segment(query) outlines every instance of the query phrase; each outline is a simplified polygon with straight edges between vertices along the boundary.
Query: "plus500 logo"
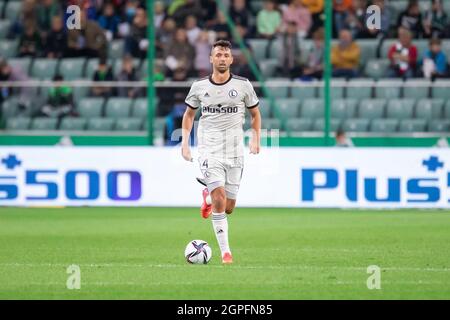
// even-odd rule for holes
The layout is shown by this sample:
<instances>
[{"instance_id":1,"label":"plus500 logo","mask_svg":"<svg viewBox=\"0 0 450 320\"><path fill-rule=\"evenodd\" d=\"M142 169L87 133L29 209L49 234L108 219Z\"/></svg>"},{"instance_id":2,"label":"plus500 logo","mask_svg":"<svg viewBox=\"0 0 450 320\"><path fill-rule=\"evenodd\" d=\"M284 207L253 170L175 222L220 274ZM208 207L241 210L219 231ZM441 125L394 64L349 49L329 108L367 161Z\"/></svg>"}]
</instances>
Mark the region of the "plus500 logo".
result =
<instances>
[{"instance_id":1,"label":"plus500 logo","mask_svg":"<svg viewBox=\"0 0 450 320\"><path fill-rule=\"evenodd\" d=\"M338 188L340 178L345 180L345 194L347 200L354 202L358 201L358 170L345 170L345 173L340 177L338 171L334 169L324 168L314 168L310 169L301 169L301 193L302 201L311 202L315 200L316 191L323 190L332 190ZM406 200L409 203L431 203L438 202L441 197L441 191L438 185L440 179L436 178L406 178L406 189L408 196ZM371 177L363 178L364 199L370 202L386 202L395 203L401 201L401 188L402 178L398 177L387 178L387 195L383 197L379 197L376 192L377 186L377 178ZM320 175L325 178L321 183L317 183L317 177ZM450 186L450 173L448 173L448 180L447 185Z\"/></svg>"},{"instance_id":2,"label":"plus500 logo","mask_svg":"<svg viewBox=\"0 0 450 320\"><path fill-rule=\"evenodd\" d=\"M95 200L99 198L101 192L105 192L108 199L115 201L135 201L141 198L142 191L141 174L136 171L108 171L105 176L101 176L99 172L90 170L75 170L67 171L64 176L64 186L60 186L56 181L58 170L25 170L25 188L39 186L45 190L41 195L26 195L25 200L54 200L58 198L60 193L64 193L68 200ZM0 200L15 200L19 195L19 188L16 182L16 177L12 176L2 176L0 179ZM81 195L76 186L81 177L87 178L87 188ZM126 190L120 196L119 192L119 177L128 177L129 185L121 184L121 191ZM103 181L106 187L104 191L100 190Z\"/></svg>"}]
</instances>

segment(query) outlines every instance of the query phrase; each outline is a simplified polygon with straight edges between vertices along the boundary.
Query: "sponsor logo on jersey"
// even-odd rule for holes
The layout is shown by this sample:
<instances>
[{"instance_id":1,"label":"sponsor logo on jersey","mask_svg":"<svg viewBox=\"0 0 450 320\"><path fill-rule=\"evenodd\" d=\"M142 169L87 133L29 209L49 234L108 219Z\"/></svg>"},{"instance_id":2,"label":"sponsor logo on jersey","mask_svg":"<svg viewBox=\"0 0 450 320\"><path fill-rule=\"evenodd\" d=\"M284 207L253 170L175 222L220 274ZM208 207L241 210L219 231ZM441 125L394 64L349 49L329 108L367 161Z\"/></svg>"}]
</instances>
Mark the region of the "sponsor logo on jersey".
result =
<instances>
[{"instance_id":1,"label":"sponsor logo on jersey","mask_svg":"<svg viewBox=\"0 0 450 320\"><path fill-rule=\"evenodd\" d=\"M236 98L238 96L238 92L234 89L231 89L228 94L230 98Z\"/></svg>"}]
</instances>

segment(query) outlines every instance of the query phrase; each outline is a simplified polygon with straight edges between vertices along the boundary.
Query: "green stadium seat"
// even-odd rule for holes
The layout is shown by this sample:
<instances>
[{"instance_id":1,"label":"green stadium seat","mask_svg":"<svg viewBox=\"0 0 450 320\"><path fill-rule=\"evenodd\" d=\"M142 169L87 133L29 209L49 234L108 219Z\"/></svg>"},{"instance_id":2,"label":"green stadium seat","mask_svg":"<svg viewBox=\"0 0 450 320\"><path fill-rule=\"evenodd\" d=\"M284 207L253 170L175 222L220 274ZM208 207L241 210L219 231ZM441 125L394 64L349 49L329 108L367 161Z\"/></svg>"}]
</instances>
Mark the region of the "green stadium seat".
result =
<instances>
[{"instance_id":1,"label":"green stadium seat","mask_svg":"<svg viewBox=\"0 0 450 320\"><path fill-rule=\"evenodd\" d=\"M132 99L126 98L110 98L107 102L105 111L106 117L113 118L127 118L130 114L132 102L133 102Z\"/></svg>"},{"instance_id":2,"label":"green stadium seat","mask_svg":"<svg viewBox=\"0 0 450 320\"><path fill-rule=\"evenodd\" d=\"M375 84L375 81L371 80L365 80L353 79L348 82L348 85L346 89L346 95L348 98L361 99L365 99L372 98L372 91Z\"/></svg>"},{"instance_id":3,"label":"green stadium seat","mask_svg":"<svg viewBox=\"0 0 450 320\"><path fill-rule=\"evenodd\" d=\"M414 99L393 99L388 101L387 110L387 118L397 119L401 120L402 119L408 119L412 118L413 114L414 107L415 101Z\"/></svg>"},{"instance_id":4,"label":"green stadium seat","mask_svg":"<svg viewBox=\"0 0 450 320\"><path fill-rule=\"evenodd\" d=\"M81 99L77 109L81 117L88 118L92 118L99 117L102 115L102 111L104 102L104 98L100 98L96 97L97 98L87 98Z\"/></svg>"},{"instance_id":5,"label":"green stadium seat","mask_svg":"<svg viewBox=\"0 0 450 320\"><path fill-rule=\"evenodd\" d=\"M272 108L270 103L270 99L266 98L260 98L259 101L259 107L262 119L263 118L270 118L272 115Z\"/></svg>"},{"instance_id":6,"label":"green stadium seat","mask_svg":"<svg viewBox=\"0 0 450 320\"><path fill-rule=\"evenodd\" d=\"M365 99L360 101L358 113L359 118L371 119L382 118L383 118L386 104L386 100L384 99Z\"/></svg>"},{"instance_id":7,"label":"green stadium seat","mask_svg":"<svg viewBox=\"0 0 450 320\"><path fill-rule=\"evenodd\" d=\"M408 133L421 132L425 132L426 130L427 121L424 119L405 119L400 121L399 131L402 132Z\"/></svg>"},{"instance_id":8,"label":"green stadium seat","mask_svg":"<svg viewBox=\"0 0 450 320\"><path fill-rule=\"evenodd\" d=\"M84 58L66 58L60 60L59 68L58 72L64 77L64 80L73 80L82 78L84 73L84 69L86 61Z\"/></svg>"},{"instance_id":9,"label":"green stadium seat","mask_svg":"<svg viewBox=\"0 0 450 320\"><path fill-rule=\"evenodd\" d=\"M110 42L109 43L109 53L108 55L110 59L122 59L124 52L124 40L114 40Z\"/></svg>"},{"instance_id":10,"label":"green stadium seat","mask_svg":"<svg viewBox=\"0 0 450 320\"><path fill-rule=\"evenodd\" d=\"M324 131L325 125L325 120L321 118L315 120L313 126L313 131ZM330 119L330 131L334 132L338 130L341 124L341 120L339 119L332 119L334 118Z\"/></svg>"},{"instance_id":11,"label":"green stadium seat","mask_svg":"<svg viewBox=\"0 0 450 320\"><path fill-rule=\"evenodd\" d=\"M269 58L274 59L278 59L280 55L280 52L282 52L282 44L281 39L277 39L273 41L269 51Z\"/></svg>"},{"instance_id":12,"label":"green stadium seat","mask_svg":"<svg viewBox=\"0 0 450 320\"><path fill-rule=\"evenodd\" d=\"M433 83L432 90L432 98L441 98L446 100L450 100L450 80L437 80Z\"/></svg>"},{"instance_id":13,"label":"green stadium seat","mask_svg":"<svg viewBox=\"0 0 450 320\"><path fill-rule=\"evenodd\" d=\"M412 41L417 48L418 53L418 57L423 57L425 53L429 48L429 40L427 39L416 39Z\"/></svg>"},{"instance_id":14,"label":"green stadium seat","mask_svg":"<svg viewBox=\"0 0 450 320\"><path fill-rule=\"evenodd\" d=\"M311 98L315 98L317 97L316 92L316 87L314 84L307 82L294 82L292 87L291 88L291 97L299 99L303 101L305 99Z\"/></svg>"},{"instance_id":15,"label":"green stadium seat","mask_svg":"<svg viewBox=\"0 0 450 320\"><path fill-rule=\"evenodd\" d=\"M13 40L8 40L2 39L0 42L0 56L4 58L12 58L17 56L18 41L17 39Z\"/></svg>"},{"instance_id":16,"label":"green stadium seat","mask_svg":"<svg viewBox=\"0 0 450 320\"><path fill-rule=\"evenodd\" d=\"M8 20L0 20L0 39L5 39L8 35L11 24L12 23ZM0 5L0 14L2 9Z\"/></svg>"},{"instance_id":17,"label":"green stadium seat","mask_svg":"<svg viewBox=\"0 0 450 320\"><path fill-rule=\"evenodd\" d=\"M433 132L450 132L450 120L430 120L428 124L428 131Z\"/></svg>"},{"instance_id":18,"label":"green stadium seat","mask_svg":"<svg viewBox=\"0 0 450 320\"><path fill-rule=\"evenodd\" d=\"M290 81L284 81L272 80L274 81L270 81L266 82L266 86L269 91L274 98L287 98L288 96L288 89L290 85Z\"/></svg>"},{"instance_id":19,"label":"green stadium seat","mask_svg":"<svg viewBox=\"0 0 450 320\"><path fill-rule=\"evenodd\" d=\"M116 77L121 71L122 67L122 59L116 59L114 63L113 64L113 73ZM140 60L138 59L133 59L133 64L136 69L137 71L138 69L140 64Z\"/></svg>"},{"instance_id":20,"label":"green stadium seat","mask_svg":"<svg viewBox=\"0 0 450 320\"><path fill-rule=\"evenodd\" d=\"M381 52L381 58L386 59L388 59L388 56L389 50L393 44L394 44L398 41L395 39L387 39L385 40L384 40L382 45ZM415 40L412 41L415 43Z\"/></svg>"},{"instance_id":21,"label":"green stadium seat","mask_svg":"<svg viewBox=\"0 0 450 320\"><path fill-rule=\"evenodd\" d=\"M153 126L154 131L164 131L166 126L167 119L164 117L158 117L154 119ZM147 128L149 127L145 126L145 129L149 129ZM147 124L147 122L145 123Z\"/></svg>"},{"instance_id":22,"label":"green stadium seat","mask_svg":"<svg viewBox=\"0 0 450 320\"><path fill-rule=\"evenodd\" d=\"M320 118L324 116L324 104L323 99L306 99L303 103L301 107L301 113L300 111L301 118L306 118L313 119Z\"/></svg>"},{"instance_id":23,"label":"green stadium seat","mask_svg":"<svg viewBox=\"0 0 450 320\"><path fill-rule=\"evenodd\" d=\"M417 103L415 109L415 118L424 119L438 119L441 117L444 103L444 99L420 99Z\"/></svg>"},{"instance_id":24,"label":"green stadium seat","mask_svg":"<svg viewBox=\"0 0 450 320\"><path fill-rule=\"evenodd\" d=\"M93 59L89 59L86 64L84 75L84 78L91 80L93 77L98 67L99 61L99 59L95 58ZM113 67L114 61L115 60L109 59L108 58L107 62L109 66Z\"/></svg>"},{"instance_id":25,"label":"green stadium seat","mask_svg":"<svg viewBox=\"0 0 450 320\"><path fill-rule=\"evenodd\" d=\"M4 17L12 22L14 22L18 17L22 7L22 1L8 1L4 9Z\"/></svg>"},{"instance_id":26,"label":"green stadium seat","mask_svg":"<svg viewBox=\"0 0 450 320\"><path fill-rule=\"evenodd\" d=\"M147 114L148 106L147 98L137 98L134 102L132 106L132 108L131 117L140 118L147 118ZM155 104L156 102L156 106L158 106L159 100L158 96L154 98L156 98Z\"/></svg>"},{"instance_id":27,"label":"green stadium seat","mask_svg":"<svg viewBox=\"0 0 450 320\"><path fill-rule=\"evenodd\" d=\"M268 40L264 39L252 39L248 41L250 46L251 47L253 56L258 63L262 60L267 58L266 57L266 52L267 48Z\"/></svg>"},{"instance_id":28,"label":"green stadium seat","mask_svg":"<svg viewBox=\"0 0 450 320\"><path fill-rule=\"evenodd\" d=\"M374 79L378 79L383 77L387 75L388 70L390 63L391 62L387 59L377 59L373 60L369 60L365 66L364 72L366 76L371 78Z\"/></svg>"},{"instance_id":29,"label":"green stadium seat","mask_svg":"<svg viewBox=\"0 0 450 320\"><path fill-rule=\"evenodd\" d=\"M356 113L357 101L356 99L336 99L331 101L331 116L332 118L341 119L350 118L354 117L355 113Z\"/></svg>"},{"instance_id":30,"label":"green stadium seat","mask_svg":"<svg viewBox=\"0 0 450 320\"><path fill-rule=\"evenodd\" d=\"M18 106L18 102L19 102L17 97L11 97L3 102L2 104L1 115L2 118L11 118L15 117L18 113L19 111Z\"/></svg>"},{"instance_id":31,"label":"green stadium seat","mask_svg":"<svg viewBox=\"0 0 450 320\"><path fill-rule=\"evenodd\" d=\"M58 119L54 118L34 118L31 125L31 130L48 130L46 131L52 130L56 130L58 122Z\"/></svg>"},{"instance_id":32,"label":"green stadium seat","mask_svg":"<svg viewBox=\"0 0 450 320\"><path fill-rule=\"evenodd\" d=\"M36 58L33 63L31 70L31 74L33 78L36 78L42 80L51 80L55 74L57 69L57 65L58 61L54 59L38 58Z\"/></svg>"},{"instance_id":33,"label":"green stadium seat","mask_svg":"<svg viewBox=\"0 0 450 320\"><path fill-rule=\"evenodd\" d=\"M374 132L383 133L392 133L397 131L399 120L395 119L375 119L371 121L370 131Z\"/></svg>"},{"instance_id":34,"label":"green stadium seat","mask_svg":"<svg viewBox=\"0 0 450 320\"><path fill-rule=\"evenodd\" d=\"M277 99L276 101L276 105L282 116L286 118L294 118L298 117L299 113L300 100L293 98L287 98L285 99Z\"/></svg>"},{"instance_id":35,"label":"green stadium seat","mask_svg":"<svg viewBox=\"0 0 450 320\"><path fill-rule=\"evenodd\" d=\"M363 66L370 60L376 58L377 40L371 39L358 39L358 41L357 42L360 48L360 65Z\"/></svg>"},{"instance_id":36,"label":"green stadium seat","mask_svg":"<svg viewBox=\"0 0 450 320\"><path fill-rule=\"evenodd\" d=\"M73 94L73 98L76 105L78 105L81 100L89 96L89 93L91 88L87 86L74 86L73 88L72 86ZM85 79L73 79L76 80L87 80Z\"/></svg>"},{"instance_id":37,"label":"green stadium seat","mask_svg":"<svg viewBox=\"0 0 450 320\"><path fill-rule=\"evenodd\" d=\"M92 131L112 131L115 121L114 119L106 118L89 118L88 121L87 130Z\"/></svg>"},{"instance_id":38,"label":"green stadium seat","mask_svg":"<svg viewBox=\"0 0 450 320\"><path fill-rule=\"evenodd\" d=\"M369 119L365 119L351 118L353 119L348 119L343 122L342 126L344 131L347 132L367 132L369 127L370 120Z\"/></svg>"},{"instance_id":39,"label":"green stadium seat","mask_svg":"<svg viewBox=\"0 0 450 320\"><path fill-rule=\"evenodd\" d=\"M271 118L269 119L264 119L264 121L262 121L262 128L265 129L270 130L275 129L279 129L281 132L281 122L279 119Z\"/></svg>"},{"instance_id":40,"label":"green stadium seat","mask_svg":"<svg viewBox=\"0 0 450 320\"><path fill-rule=\"evenodd\" d=\"M298 132L310 131L312 127L313 121L310 119L288 119L286 124L289 131Z\"/></svg>"},{"instance_id":41,"label":"green stadium seat","mask_svg":"<svg viewBox=\"0 0 450 320\"><path fill-rule=\"evenodd\" d=\"M347 82L346 81L338 80L332 80L331 84L330 93L332 99L340 99L344 98L344 93ZM318 97L323 98L324 96L324 91L323 82L322 85L318 87Z\"/></svg>"},{"instance_id":42,"label":"green stadium seat","mask_svg":"<svg viewBox=\"0 0 450 320\"><path fill-rule=\"evenodd\" d=\"M448 60L450 56L450 41L448 40L446 40L442 42L442 49L446 55ZM447 11L447 15L449 15L450 13L450 11Z\"/></svg>"},{"instance_id":43,"label":"green stadium seat","mask_svg":"<svg viewBox=\"0 0 450 320\"><path fill-rule=\"evenodd\" d=\"M401 93L403 82L402 80L388 80L385 79L378 81L375 86L375 97L379 99L394 99L399 98L401 97Z\"/></svg>"},{"instance_id":44,"label":"green stadium seat","mask_svg":"<svg viewBox=\"0 0 450 320\"><path fill-rule=\"evenodd\" d=\"M446 101L444 109L444 115L445 119L449 119L450 121L450 101Z\"/></svg>"},{"instance_id":45,"label":"green stadium seat","mask_svg":"<svg viewBox=\"0 0 450 320\"><path fill-rule=\"evenodd\" d=\"M115 127L116 132L117 131L137 131L141 130L142 125L143 121L142 119L132 118L126 118L124 119L117 119Z\"/></svg>"},{"instance_id":46,"label":"green stadium seat","mask_svg":"<svg viewBox=\"0 0 450 320\"><path fill-rule=\"evenodd\" d=\"M17 118L13 118L7 119L6 125L6 129L9 130L15 131L24 130L28 130L30 126L31 122L31 118L19 117Z\"/></svg>"},{"instance_id":47,"label":"green stadium seat","mask_svg":"<svg viewBox=\"0 0 450 320\"><path fill-rule=\"evenodd\" d=\"M266 60L262 60L259 65L260 71L262 75L265 79L272 77L275 75L275 72L278 65L278 60L276 59L264 59Z\"/></svg>"},{"instance_id":48,"label":"green stadium seat","mask_svg":"<svg viewBox=\"0 0 450 320\"><path fill-rule=\"evenodd\" d=\"M8 63L14 68L16 68L20 69L23 73L28 74L29 74L31 63L31 58L10 58L12 59L8 59Z\"/></svg>"},{"instance_id":49,"label":"green stadium seat","mask_svg":"<svg viewBox=\"0 0 450 320\"><path fill-rule=\"evenodd\" d=\"M81 131L85 130L87 123L87 119L83 118L73 118L67 117L62 119L59 130L72 131Z\"/></svg>"},{"instance_id":50,"label":"green stadium seat","mask_svg":"<svg viewBox=\"0 0 450 320\"><path fill-rule=\"evenodd\" d=\"M431 84L430 81L412 79L414 80L409 80L405 82L404 86L403 93L404 98L412 98L417 99L428 98Z\"/></svg>"}]
</instances>

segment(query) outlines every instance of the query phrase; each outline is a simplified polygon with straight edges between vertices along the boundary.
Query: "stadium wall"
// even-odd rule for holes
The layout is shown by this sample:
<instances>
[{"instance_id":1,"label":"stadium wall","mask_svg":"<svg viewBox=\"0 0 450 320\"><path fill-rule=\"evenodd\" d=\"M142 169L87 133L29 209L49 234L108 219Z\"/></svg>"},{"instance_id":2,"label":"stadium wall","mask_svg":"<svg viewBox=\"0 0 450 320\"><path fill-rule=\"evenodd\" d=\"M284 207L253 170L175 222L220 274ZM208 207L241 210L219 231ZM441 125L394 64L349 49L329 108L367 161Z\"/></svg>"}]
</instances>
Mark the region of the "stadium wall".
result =
<instances>
[{"instance_id":1,"label":"stadium wall","mask_svg":"<svg viewBox=\"0 0 450 320\"><path fill-rule=\"evenodd\" d=\"M259 156L246 155L245 167L237 206L252 207L334 207L369 208L450 208L450 150L430 148L264 148ZM202 186L194 180L200 173L197 163L188 163L181 158L179 148L140 147L0 147L0 206L200 206Z\"/></svg>"}]
</instances>

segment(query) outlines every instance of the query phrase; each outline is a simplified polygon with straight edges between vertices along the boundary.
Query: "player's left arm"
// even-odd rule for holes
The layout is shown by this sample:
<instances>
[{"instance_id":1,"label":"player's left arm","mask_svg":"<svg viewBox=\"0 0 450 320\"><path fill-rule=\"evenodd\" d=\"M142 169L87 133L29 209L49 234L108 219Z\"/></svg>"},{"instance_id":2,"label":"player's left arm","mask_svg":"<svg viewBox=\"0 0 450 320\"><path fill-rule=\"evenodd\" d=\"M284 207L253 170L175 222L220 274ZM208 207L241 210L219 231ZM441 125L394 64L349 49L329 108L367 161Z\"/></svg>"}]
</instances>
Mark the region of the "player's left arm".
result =
<instances>
[{"instance_id":1,"label":"player's left arm","mask_svg":"<svg viewBox=\"0 0 450 320\"><path fill-rule=\"evenodd\" d=\"M261 116L259 108L259 106L255 106L255 107L248 109L250 113L251 117L251 121L252 135L249 145L250 149L250 153L254 154L258 154L260 151L260 146L261 124Z\"/></svg>"}]
</instances>

